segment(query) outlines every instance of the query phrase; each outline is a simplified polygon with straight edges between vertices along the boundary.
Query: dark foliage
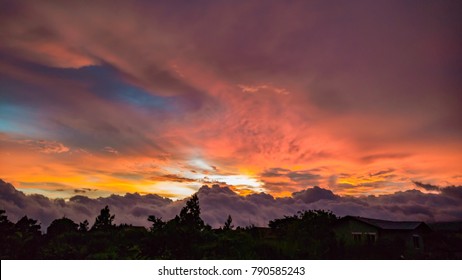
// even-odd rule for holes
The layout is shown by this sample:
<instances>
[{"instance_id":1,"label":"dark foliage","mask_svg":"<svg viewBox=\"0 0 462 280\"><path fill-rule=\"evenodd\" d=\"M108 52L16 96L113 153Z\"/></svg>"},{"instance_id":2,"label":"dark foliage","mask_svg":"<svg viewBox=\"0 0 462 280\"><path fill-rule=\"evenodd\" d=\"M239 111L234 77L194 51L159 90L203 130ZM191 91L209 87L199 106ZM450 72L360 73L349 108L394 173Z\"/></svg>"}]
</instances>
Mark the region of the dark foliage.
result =
<instances>
[{"instance_id":1,"label":"dark foliage","mask_svg":"<svg viewBox=\"0 0 462 280\"><path fill-rule=\"evenodd\" d=\"M337 249L338 245L334 233L332 229L334 224L338 219L333 213L320 210L311 210L309 211L300 212L296 215L270 221L269 225L276 235L277 239L275 243L281 258L312 259L328 259L335 258L338 254Z\"/></svg>"},{"instance_id":2,"label":"dark foliage","mask_svg":"<svg viewBox=\"0 0 462 280\"><path fill-rule=\"evenodd\" d=\"M0 210L0 259L4 259L9 257L13 255L13 252L11 252L12 247L8 245L10 245L10 240L12 239L14 232L14 224L8 220L4 210Z\"/></svg>"},{"instance_id":3,"label":"dark foliage","mask_svg":"<svg viewBox=\"0 0 462 280\"><path fill-rule=\"evenodd\" d=\"M67 233L74 233L78 231L78 225L70 219L63 217L64 218L54 220L47 229L47 233L48 237L54 237Z\"/></svg>"},{"instance_id":4,"label":"dark foliage","mask_svg":"<svg viewBox=\"0 0 462 280\"><path fill-rule=\"evenodd\" d=\"M38 251L41 245L42 238L42 234L40 230L41 226L37 224L37 221L24 216L13 226L12 230L11 235L6 237L7 241L8 250L10 254L13 259L34 259L39 257Z\"/></svg>"},{"instance_id":5,"label":"dark foliage","mask_svg":"<svg viewBox=\"0 0 462 280\"><path fill-rule=\"evenodd\" d=\"M231 230L235 227L232 224L232 218L229 214L228 217L224 225L223 230Z\"/></svg>"},{"instance_id":6,"label":"dark foliage","mask_svg":"<svg viewBox=\"0 0 462 280\"><path fill-rule=\"evenodd\" d=\"M95 222L92 228L92 230L107 230L114 226L112 224L115 217L113 214L111 217L110 211L108 206L107 205L100 211L100 215L97 217L96 218Z\"/></svg>"},{"instance_id":7,"label":"dark foliage","mask_svg":"<svg viewBox=\"0 0 462 280\"><path fill-rule=\"evenodd\" d=\"M224 226L218 229L213 229L201 220L198 196L193 196L175 218L167 221L153 215L147 218L153 224L149 229L128 225L113 225L115 216L110 214L109 206L104 206L90 231L88 221L84 221L79 224L65 217L53 221L48 228L46 234L42 235L38 222L25 216L15 224L9 221L4 210L0 210L0 259L392 259L399 258L404 245L402 240L384 240L351 248L346 246L336 239L333 229L338 218L333 213L320 210L303 211L295 215L269 221L269 228L262 228L251 226L244 228L238 227L234 229L231 216L226 219ZM460 258L462 239L460 231L448 233L435 233L429 237L428 246L431 250L430 258Z\"/></svg>"}]
</instances>

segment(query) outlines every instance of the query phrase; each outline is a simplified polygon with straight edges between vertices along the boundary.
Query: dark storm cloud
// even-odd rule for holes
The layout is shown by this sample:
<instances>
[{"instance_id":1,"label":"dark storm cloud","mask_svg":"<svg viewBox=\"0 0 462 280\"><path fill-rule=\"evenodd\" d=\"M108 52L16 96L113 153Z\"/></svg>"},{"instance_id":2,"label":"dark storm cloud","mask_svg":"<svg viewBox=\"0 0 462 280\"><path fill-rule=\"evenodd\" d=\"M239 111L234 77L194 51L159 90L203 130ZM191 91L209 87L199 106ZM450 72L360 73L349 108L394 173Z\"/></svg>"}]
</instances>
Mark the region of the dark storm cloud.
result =
<instances>
[{"instance_id":1,"label":"dark storm cloud","mask_svg":"<svg viewBox=\"0 0 462 280\"><path fill-rule=\"evenodd\" d=\"M437 191L441 193L441 195L458 199L462 199L462 186L453 186L455 185L450 186L446 186L444 187L416 181L412 182L418 187L422 188L428 191Z\"/></svg>"},{"instance_id":2,"label":"dark storm cloud","mask_svg":"<svg viewBox=\"0 0 462 280\"><path fill-rule=\"evenodd\" d=\"M332 192L332 191L320 188L321 187L314 186L316 187L311 188L298 192L293 193L292 196L295 199L299 199L305 202L306 203L310 203L318 201L323 199L330 200L334 200L340 197L336 195Z\"/></svg>"},{"instance_id":3,"label":"dark storm cloud","mask_svg":"<svg viewBox=\"0 0 462 280\"><path fill-rule=\"evenodd\" d=\"M452 197L459 199L462 199L462 186L450 186L442 188L441 189L441 193L444 195Z\"/></svg>"},{"instance_id":4,"label":"dark storm cloud","mask_svg":"<svg viewBox=\"0 0 462 280\"><path fill-rule=\"evenodd\" d=\"M428 191L439 191L440 189L440 187L435 185L422 183L423 182L414 181L416 182L413 182L416 186L424 189Z\"/></svg>"},{"instance_id":5,"label":"dark storm cloud","mask_svg":"<svg viewBox=\"0 0 462 280\"><path fill-rule=\"evenodd\" d=\"M268 194L262 193L245 196L240 196L227 187L214 186L210 187L204 186L198 192L203 219L215 228L223 225L228 215L232 216L235 225L243 226L253 224L259 226L266 226L268 221L287 215L292 215L300 211L312 209L323 209L332 211L338 216L352 215L383 219L398 220L446 221L462 219L462 186L454 186L446 188L439 194L426 194L416 190L411 190L387 195L360 197L344 197L336 195L329 190L315 187L294 193L290 197L276 198ZM166 220L174 217L184 205L186 200L174 201L155 195L127 194L123 196L113 195L103 198L92 199L81 195L75 196L66 201L59 199L52 199L39 195L27 195L17 190L10 184L0 180L0 209L5 209L10 220L15 221L25 215L40 220L43 230L55 219L65 216L76 221L88 220L91 224L98 213L105 205L109 205L112 213L116 215L116 223L126 223L136 225L150 226L146 219L150 215L155 215Z\"/></svg>"},{"instance_id":6,"label":"dark storm cloud","mask_svg":"<svg viewBox=\"0 0 462 280\"><path fill-rule=\"evenodd\" d=\"M172 218L180 206L178 206L170 200L156 195L151 195L127 194L123 196L113 195L103 198L91 199L85 196L79 195L72 197L67 201L60 199L51 199L41 195L27 195L17 190L10 184L0 181L0 208L6 210L10 219L15 222L25 214L41 222L43 231L55 219L65 216L72 219L77 222L87 219L91 224L98 213L106 205L110 205L112 213L116 213L116 219L117 223L131 223L141 225L148 225L146 218L151 214ZM77 189L75 190L89 191L85 189Z\"/></svg>"}]
</instances>

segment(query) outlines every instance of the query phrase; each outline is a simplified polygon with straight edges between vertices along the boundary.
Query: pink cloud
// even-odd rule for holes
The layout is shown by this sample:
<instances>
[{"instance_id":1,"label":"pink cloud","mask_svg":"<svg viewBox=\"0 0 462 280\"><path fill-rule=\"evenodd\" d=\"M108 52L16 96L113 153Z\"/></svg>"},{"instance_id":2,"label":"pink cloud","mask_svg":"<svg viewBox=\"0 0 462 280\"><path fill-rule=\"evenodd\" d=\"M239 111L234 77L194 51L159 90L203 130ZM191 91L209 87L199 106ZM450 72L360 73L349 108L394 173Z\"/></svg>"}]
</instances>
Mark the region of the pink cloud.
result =
<instances>
[{"instance_id":1,"label":"pink cloud","mask_svg":"<svg viewBox=\"0 0 462 280\"><path fill-rule=\"evenodd\" d=\"M0 31L5 43L0 46L0 55L7 57L0 65L0 72L10 79L29 86L23 93L15 93L15 102L36 106L40 131L48 136L31 140L54 139L55 143L37 144L53 152L86 150L99 159L87 160L98 178L106 180L108 187L114 178L106 175L127 165L144 179L188 172L189 162L197 158L218 169L207 172L216 175L226 174L254 176L263 182L266 178L259 176L266 170L276 167L296 172L318 169L315 180L283 181L267 181L266 190L275 195L304 189L313 183L339 191L349 190L350 194L388 193L413 188L412 180L425 179L434 182L449 180L456 185L462 181L454 177L461 174L460 84L456 69L460 60L458 26L460 8L428 2L417 10L410 3L360 3L357 7L341 4L335 9L324 3L299 2L288 5L254 2L235 4L209 2L200 7L192 5L178 6L166 3L94 3L87 5L77 2L55 4L47 1L36 4L9 3L1 14ZM110 68L116 73L112 78L137 88L154 97L161 97L171 102L171 111L155 108L144 110L98 92L91 81L75 78L89 65ZM392 167L397 178L365 179L372 170L386 170ZM136 169L150 159L156 163L152 170ZM119 152L120 160L115 162L108 154ZM76 166L74 172L88 171L88 166ZM108 162L106 170L95 168ZM62 74L74 70L75 76ZM64 164L56 158L53 164Z\"/></svg>"}]
</instances>

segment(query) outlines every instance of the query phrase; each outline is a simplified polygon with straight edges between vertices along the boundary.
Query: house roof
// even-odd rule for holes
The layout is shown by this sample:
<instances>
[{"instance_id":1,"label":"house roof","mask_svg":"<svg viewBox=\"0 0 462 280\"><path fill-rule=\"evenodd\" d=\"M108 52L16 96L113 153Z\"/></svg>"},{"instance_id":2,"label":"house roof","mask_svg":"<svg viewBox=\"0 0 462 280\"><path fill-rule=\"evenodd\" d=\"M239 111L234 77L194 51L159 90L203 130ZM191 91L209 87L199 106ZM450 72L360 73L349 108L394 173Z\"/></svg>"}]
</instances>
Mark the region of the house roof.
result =
<instances>
[{"instance_id":1,"label":"house roof","mask_svg":"<svg viewBox=\"0 0 462 280\"><path fill-rule=\"evenodd\" d=\"M385 220L373 219L361 217L350 216L346 216L345 219L354 219L378 228L380 229L387 230L413 230L422 225L422 224L426 226L424 222L412 221L389 221Z\"/></svg>"}]
</instances>

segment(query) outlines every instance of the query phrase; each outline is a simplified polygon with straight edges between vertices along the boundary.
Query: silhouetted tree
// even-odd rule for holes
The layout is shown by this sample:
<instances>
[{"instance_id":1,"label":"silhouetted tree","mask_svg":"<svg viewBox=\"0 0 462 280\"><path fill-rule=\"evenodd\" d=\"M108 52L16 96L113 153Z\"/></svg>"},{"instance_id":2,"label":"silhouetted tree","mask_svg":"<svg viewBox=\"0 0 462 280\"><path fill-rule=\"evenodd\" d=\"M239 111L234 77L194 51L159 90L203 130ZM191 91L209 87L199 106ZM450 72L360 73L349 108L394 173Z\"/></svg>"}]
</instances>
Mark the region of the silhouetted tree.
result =
<instances>
[{"instance_id":1,"label":"silhouetted tree","mask_svg":"<svg viewBox=\"0 0 462 280\"><path fill-rule=\"evenodd\" d=\"M87 232L89 229L89 224L88 220L84 220L83 222L79 223L79 226L78 231L81 232Z\"/></svg>"},{"instance_id":2,"label":"silhouetted tree","mask_svg":"<svg viewBox=\"0 0 462 280\"><path fill-rule=\"evenodd\" d=\"M335 235L332 229L333 225L338 218L331 212L320 210L310 210L308 211L300 212L296 215L292 216L287 216L282 219L276 219L269 222L269 226L274 230L277 235L279 240L277 245L282 258L318 259L323 259L330 258L336 254L337 245Z\"/></svg>"},{"instance_id":3,"label":"silhouetted tree","mask_svg":"<svg viewBox=\"0 0 462 280\"><path fill-rule=\"evenodd\" d=\"M203 221L200 216L201 211L200 209L198 196L195 194L186 202L186 206L180 211L179 219L179 223L186 226L197 229L202 229L205 227L205 223Z\"/></svg>"},{"instance_id":4,"label":"silhouetted tree","mask_svg":"<svg viewBox=\"0 0 462 280\"><path fill-rule=\"evenodd\" d=\"M4 210L0 210L0 259L5 259L9 257L11 253L11 243L9 242L13 233L13 229L14 225L11 221L9 221L7 216L6 215Z\"/></svg>"},{"instance_id":5,"label":"silhouetted tree","mask_svg":"<svg viewBox=\"0 0 462 280\"><path fill-rule=\"evenodd\" d=\"M15 225L15 229L21 233L24 234L28 234L32 236L39 236L42 235L40 231L41 227L38 223L37 225L37 220L35 220L31 219L26 216L23 216Z\"/></svg>"},{"instance_id":6,"label":"silhouetted tree","mask_svg":"<svg viewBox=\"0 0 462 280\"><path fill-rule=\"evenodd\" d=\"M8 219L5 213L6 213L6 211L2 209L0 209L0 227L1 227L8 223L11 223Z\"/></svg>"},{"instance_id":7,"label":"silhouetted tree","mask_svg":"<svg viewBox=\"0 0 462 280\"><path fill-rule=\"evenodd\" d=\"M115 215L111 216L110 211L108 206L107 205L102 209L101 209L99 217L98 215L92 228L92 230L107 230L113 227L113 221L115 217Z\"/></svg>"},{"instance_id":8,"label":"silhouetted tree","mask_svg":"<svg viewBox=\"0 0 462 280\"><path fill-rule=\"evenodd\" d=\"M41 250L42 257L46 259L81 259L85 257L84 236L79 232L77 223L68 218L64 217L59 219L54 220L47 229L47 233L45 237L45 243Z\"/></svg>"},{"instance_id":9,"label":"silhouetted tree","mask_svg":"<svg viewBox=\"0 0 462 280\"><path fill-rule=\"evenodd\" d=\"M8 220L8 218L5 213L6 213L5 210L0 210L0 232L2 236L6 235L8 231L9 232L10 232L14 224Z\"/></svg>"},{"instance_id":10,"label":"silhouetted tree","mask_svg":"<svg viewBox=\"0 0 462 280\"><path fill-rule=\"evenodd\" d=\"M65 217L62 217L64 218L54 220L47 229L47 235L50 236L57 236L61 234L75 232L79 231L78 230L78 225L70 219Z\"/></svg>"},{"instance_id":11,"label":"silhouetted tree","mask_svg":"<svg viewBox=\"0 0 462 280\"><path fill-rule=\"evenodd\" d=\"M231 230L235 227L232 224L232 219L231 215L228 215L228 217L224 225L223 230Z\"/></svg>"},{"instance_id":12,"label":"silhouetted tree","mask_svg":"<svg viewBox=\"0 0 462 280\"><path fill-rule=\"evenodd\" d=\"M352 259L389 259L398 258L405 249L404 239L377 240L372 251L370 247L359 246L350 251L345 245L337 241L332 229L337 217L329 211L313 210L301 212L295 215L269 221L270 229L252 226L233 229L231 214L228 216L222 228L213 230L200 218L199 198L194 194L174 219L165 221L153 215L147 218L152 224L149 232L146 228L125 224L113 225L114 217L107 206L102 209L90 232L86 220L78 225L71 220L64 217L53 221L48 228L46 235L42 235L38 222L25 216L15 224L9 221L4 211L0 209L0 258L5 259L135 259L143 258L154 259L333 259L345 258ZM435 240L439 247L442 239L452 248L462 247L460 233L456 232L451 235L438 236ZM440 252L437 256L445 258L457 258L450 252Z\"/></svg>"},{"instance_id":13,"label":"silhouetted tree","mask_svg":"<svg viewBox=\"0 0 462 280\"><path fill-rule=\"evenodd\" d=\"M337 221L338 217L329 211L319 210L312 210L308 211L300 212L301 222L301 240L305 245L305 250L301 250L301 258L320 259L332 258L336 253L337 244L335 234L333 230L333 224Z\"/></svg>"},{"instance_id":14,"label":"silhouetted tree","mask_svg":"<svg viewBox=\"0 0 462 280\"><path fill-rule=\"evenodd\" d=\"M40 232L41 227L36 220L31 219L24 215L14 226L14 236L12 240L14 248L14 255L12 255L12 258L17 259L34 259L38 257L38 253L41 242L42 233Z\"/></svg>"},{"instance_id":15,"label":"silhouetted tree","mask_svg":"<svg viewBox=\"0 0 462 280\"><path fill-rule=\"evenodd\" d=\"M162 258L164 257L167 245L167 239L165 227L166 227L167 223L158 218L154 215L150 215L148 218L148 222L152 222L152 226L150 228L150 238L146 240L142 250L144 254L151 258Z\"/></svg>"},{"instance_id":16,"label":"silhouetted tree","mask_svg":"<svg viewBox=\"0 0 462 280\"><path fill-rule=\"evenodd\" d=\"M210 226L206 225L200 216L200 209L198 195L193 195L186 203L177 216L169 221L165 222L155 216L151 216L147 219L154 224L151 228L151 237L147 244L146 252L150 257L155 256L159 258L176 259L196 259L205 257L205 246L210 243L210 239L214 237Z\"/></svg>"},{"instance_id":17,"label":"silhouetted tree","mask_svg":"<svg viewBox=\"0 0 462 280\"><path fill-rule=\"evenodd\" d=\"M147 220L153 223L150 229L152 233L153 232L158 231L163 229L165 227L166 223L160 218L158 218L154 215L150 215Z\"/></svg>"}]
</instances>

